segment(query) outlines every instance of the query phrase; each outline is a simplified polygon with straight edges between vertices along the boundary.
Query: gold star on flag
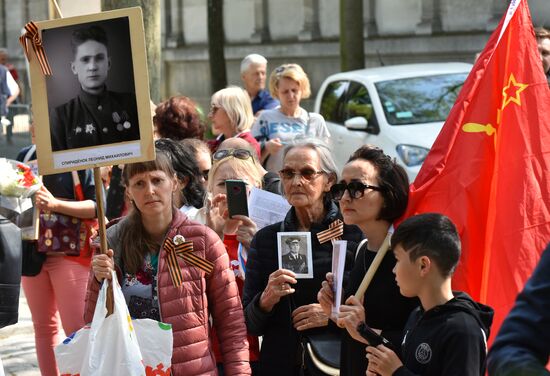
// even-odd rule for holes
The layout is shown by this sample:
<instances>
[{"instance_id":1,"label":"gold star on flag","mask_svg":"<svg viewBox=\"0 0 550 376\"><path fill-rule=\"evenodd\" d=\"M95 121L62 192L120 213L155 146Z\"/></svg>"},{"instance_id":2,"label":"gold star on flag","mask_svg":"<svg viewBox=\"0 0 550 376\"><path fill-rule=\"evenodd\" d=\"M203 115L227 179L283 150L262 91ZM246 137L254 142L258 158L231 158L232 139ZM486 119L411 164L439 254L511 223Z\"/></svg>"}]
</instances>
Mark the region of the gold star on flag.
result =
<instances>
[{"instance_id":1,"label":"gold star on flag","mask_svg":"<svg viewBox=\"0 0 550 376\"><path fill-rule=\"evenodd\" d=\"M515 76L511 72L507 86L504 87L502 92L503 96L503 103L502 110L511 102L513 102L520 106L521 106L520 93L529 86L526 84L516 82Z\"/></svg>"}]
</instances>

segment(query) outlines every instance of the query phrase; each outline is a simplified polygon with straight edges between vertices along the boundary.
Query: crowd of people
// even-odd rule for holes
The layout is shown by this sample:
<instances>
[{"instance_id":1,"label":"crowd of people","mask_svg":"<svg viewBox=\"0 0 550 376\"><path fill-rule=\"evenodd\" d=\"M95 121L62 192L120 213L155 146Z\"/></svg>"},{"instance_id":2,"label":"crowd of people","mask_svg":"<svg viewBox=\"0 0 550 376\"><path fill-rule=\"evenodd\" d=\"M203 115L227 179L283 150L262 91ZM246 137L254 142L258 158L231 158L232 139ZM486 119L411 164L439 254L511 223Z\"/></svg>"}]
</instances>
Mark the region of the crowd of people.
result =
<instances>
[{"instance_id":1,"label":"crowd of people","mask_svg":"<svg viewBox=\"0 0 550 376\"><path fill-rule=\"evenodd\" d=\"M451 278L460 257L460 240L455 225L442 214L430 213L413 216L394 229L393 224L407 209L409 182L404 169L377 147L366 145L352 152L342 171L337 170L330 151L330 135L322 115L306 111L299 103L311 94L308 76L298 64L284 64L272 70L266 90L267 59L254 53L241 61L242 88L232 85L213 94L207 116L192 99L182 96L171 97L153 108L156 160L106 168L103 176L109 222L107 230L108 251L104 254L82 254L78 257L48 255L38 275L23 277L22 285L32 314L40 372L46 376L59 374L53 349L61 341L61 328L68 335L91 321L101 285L115 269L132 318L150 318L173 325L172 375L317 375L320 371L306 357L305 340L316 333L334 333L340 350L340 375L484 375L486 366L487 346L493 311L463 293L451 290ZM91 170L77 173L85 199L75 197L75 174L66 173L44 176L44 188L35 197L37 209L84 218L96 216L95 187ZM284 196L291 207L283 220L261 228L247 215L229 215L227 180L243 180L248 195L253 188ZM525 311L530 312L528 296L535 293L542 300L537 283L548 289L548 250L541 265L521 296L510 323L506 323L490 357L490 369L499 375L510 370L500 358L512 359L505 344L514 340L513 328L528 326L517 317ZM181 282L175 283L167 259L168 246L178 240L192 242L194 253L204 261L197 265L179 259ZM333 240L347 240L340 311L334 314L335 290L332 268ZM279 233L308 233L310 237L312 278L298 277L307 267L306 254L301 253L300 237L287 237L289 269L281 268ZM355 296L368 267L373 264L388 234L393 232L391 250L385 254L365 294ZM550 32L536 31L545 73L550 69ZM532 368L548 359L548 343L538 342L536 357L527 357ZM366 326L388 342L373 345L363 332ZM37 159L32 145L20 151L19 160ZM203 141L208 119L215 139ZM546 318L544 337L548 338L548 313L532 313Z\"/></svg>"}]
</instances>

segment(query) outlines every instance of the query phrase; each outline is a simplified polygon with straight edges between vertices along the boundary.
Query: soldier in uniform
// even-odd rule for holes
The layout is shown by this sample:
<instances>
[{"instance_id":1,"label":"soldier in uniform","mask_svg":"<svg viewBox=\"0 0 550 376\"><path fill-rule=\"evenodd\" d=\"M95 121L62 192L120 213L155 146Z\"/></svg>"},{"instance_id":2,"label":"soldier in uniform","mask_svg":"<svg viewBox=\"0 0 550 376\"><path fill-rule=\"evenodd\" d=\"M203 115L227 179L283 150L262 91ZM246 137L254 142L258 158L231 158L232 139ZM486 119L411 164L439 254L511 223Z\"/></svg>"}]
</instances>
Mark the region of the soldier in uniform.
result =
<instances>
[{"instance_id":1,"label":"soldier in uniform","mask_svg":"<svg viewBox=\"0 0 550 376\"><path fill-rule=\"evenodd\" d=\"M296 273L308 273L307 261L305 256L299 252L300 250L300 239L296 237L288 237L285 241L290 251L282 256L282 265L284 269L290 270Z\"/></svg>"},{"instance_id":2,"label":"soldier in uniform","mask_svg":"<svg viewBox=\"0 0 550 376\"><path fill-rule=\"evenodd\" d=\"M71 70L78 78L81 88L79 94L74 98L50 112L50 119L52 150L57 151L75 148L108 144L139 139L139 128L135 95L131 93L119 93L108 90L105 83L107 78L111 62L109 57L107 35L101 27L95 25L73 31L71 42L74 55L74 59L71 63Z\"/></svg>"}]
</instances>

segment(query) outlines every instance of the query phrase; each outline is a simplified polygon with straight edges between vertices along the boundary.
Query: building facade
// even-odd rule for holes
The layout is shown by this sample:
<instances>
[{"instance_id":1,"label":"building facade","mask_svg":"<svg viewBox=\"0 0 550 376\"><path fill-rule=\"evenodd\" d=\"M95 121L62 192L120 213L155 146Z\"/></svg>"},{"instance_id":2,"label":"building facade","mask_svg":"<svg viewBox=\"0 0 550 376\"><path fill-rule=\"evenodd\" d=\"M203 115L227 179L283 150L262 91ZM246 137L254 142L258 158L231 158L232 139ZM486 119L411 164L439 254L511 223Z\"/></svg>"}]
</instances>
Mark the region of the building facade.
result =
<instances>
[{"instance_id":1,"label":"building facade","mask_svg":"<svg viewBox=\"0 0 550 376\"><path fill-rule=\"evenodd\" d=\"M457 61L472 62L476 53L482 49L508 6L507 0L356 0L363 1L365 67L420 62ZM228 84L240 84L239 63L249 53L262 53L269 61L268 71L285 62L296 62L303 66L310 78L314 95L326 76L340 70L339 51L339 0L224 0L224 13L225 50ZM162 0L161 5L162 51L162 92L164 98L177 94L187 95L207 106L210 95L210 75L208 63L207 32L207 0ZM28 20L48 19L48 0L0 0L0 46L8 47L13 61L21 72L25 72L25 60L17 39L21 29ZM550 25L550 6L547 0L529 0L534 25ZM90 2L90 0L74 0L70 3L81 1Z\"/></svg>"}]
</instances>

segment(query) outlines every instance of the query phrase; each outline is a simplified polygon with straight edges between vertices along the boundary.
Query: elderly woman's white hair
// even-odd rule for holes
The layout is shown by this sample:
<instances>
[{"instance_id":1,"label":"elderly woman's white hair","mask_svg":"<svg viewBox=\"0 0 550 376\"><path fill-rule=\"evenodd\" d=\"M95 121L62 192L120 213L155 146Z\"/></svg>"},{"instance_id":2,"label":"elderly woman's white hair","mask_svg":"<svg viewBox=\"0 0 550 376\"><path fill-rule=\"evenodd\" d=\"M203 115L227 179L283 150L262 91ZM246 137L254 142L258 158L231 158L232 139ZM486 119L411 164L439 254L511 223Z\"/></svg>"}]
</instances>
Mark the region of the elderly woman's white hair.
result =
<instances>
[{"instance_id":1,"label":"elderly woman's white hair","mask_svg":"<svg viewBox=\"0 0 550 376\"><path fill-rule=\"evenodd\" d=\"M220 90L213 94L211 100L211 105L215 107L219 107L223 108L232 124L238 133L244 132L250 130L254 121L254 116L252 110L250 98L246 91L239 87L235 86L231 86Z\"/></svg>"},{"instance_id":2,"label":"elderly woman's white hair","mask_svg":"<svg viewBox=\"0 0 550 376\"><path fill-rule=\"evenodd\" d=\"M283 151L283 161L291 150L297 148L309 148L313 150L318 154L320 163L320 170L325 172L330 181L334 184L338 181L338 170L334 161L330 147L327 143L319 139L311 137L306 137L304 138L300 138L287 145ZM324 194L323 201L326 206L331 200L331 194ZM283 196L285 195L283 191Z\"/></svg>"},{"instance_id":3,"label":"elderly woman's white hair","mask_svg":"<svg viewBox=\"0 0 550 376\"><path fill-rule=\"evenodd\" d=\"M338 180L338 170L334 161L329 145L320 139L307 137L308 138L300 138L289 144L285 148L283 152L283 159L285 158L289 151L295 148L302 147L306 147L315 150L319 156L320 162L320 169L326 173L329 177L332 176L335 182Z\"/></svg>"},{"instance_id":4,"label":"elderly woman's white hair","mask_svg":"<svg viewBox=\"0 0 550 376\"><path fill-rule=\"evenodd\" d=\"M267 65L267 60L264 56L257 54L248 54L242 61L240 67L240 73L242 74L246 72L250 67L250 66L255 64L258 65Z\"/></svg>"}]
</instances>

